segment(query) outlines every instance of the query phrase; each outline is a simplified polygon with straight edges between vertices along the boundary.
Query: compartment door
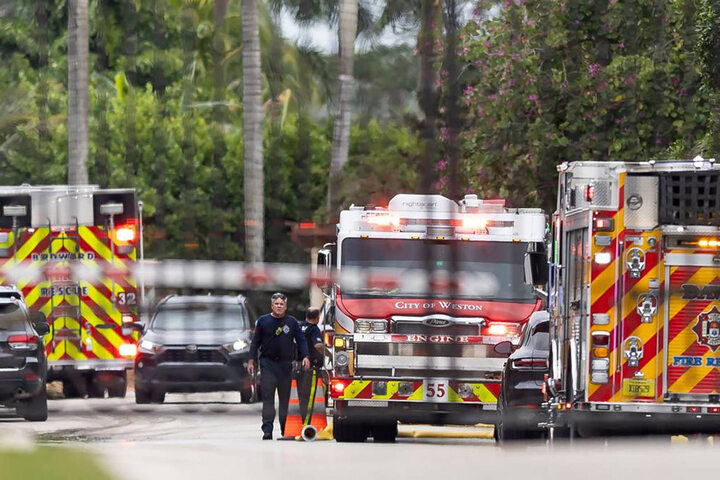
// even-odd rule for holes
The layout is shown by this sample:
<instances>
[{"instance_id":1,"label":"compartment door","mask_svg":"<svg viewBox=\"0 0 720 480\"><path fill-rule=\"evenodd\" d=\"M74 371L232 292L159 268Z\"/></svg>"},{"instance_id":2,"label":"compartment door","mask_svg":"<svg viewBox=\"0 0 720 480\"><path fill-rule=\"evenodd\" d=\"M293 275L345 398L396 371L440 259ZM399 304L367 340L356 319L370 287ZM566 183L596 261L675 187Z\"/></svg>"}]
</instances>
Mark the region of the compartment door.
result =
<instances>
[{"instance_id":1,"label":"compartment door","mask_svg":"<svg viewBox=\"0 0 720 480\"><path fill-rule=\"evenodd\" d=\"M712 254L668 253L666 257L666 320L667 324L665 342L667 355L666 378L667 392L672 395L712 395L720 393L720 289L720 266L713 261L718 258Z\"/></svg>"}]
</instances>

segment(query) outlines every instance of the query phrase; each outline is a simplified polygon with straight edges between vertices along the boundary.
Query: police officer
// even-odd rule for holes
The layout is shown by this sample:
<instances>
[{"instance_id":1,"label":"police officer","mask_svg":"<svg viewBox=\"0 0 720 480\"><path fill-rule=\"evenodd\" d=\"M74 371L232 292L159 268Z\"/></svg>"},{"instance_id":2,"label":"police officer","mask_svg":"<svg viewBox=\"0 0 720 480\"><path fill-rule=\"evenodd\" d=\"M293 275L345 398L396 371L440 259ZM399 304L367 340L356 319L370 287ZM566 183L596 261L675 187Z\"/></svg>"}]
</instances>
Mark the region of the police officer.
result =
<instances>
[{"instance_id":1,"label":"police officer","mask_svg":"<svg viewBox=\"0 0 720 480\"><path fill-rule=\"evenodd\" d=\"M298 377L297 382L297 387L301 417L303 422L307 422L308 407L312 405L311 401L311 389L314 378L317 383L317 372L323 366L324 354L324 348L321 331L318 327L319 317L319 309L310 308L306 313L306 319L299 323L301 330L303 333L308 347L310 362L310 370L302 371ZM312 407L310 411L312 414Z\"/></svg>"},{"instance_id":2,"label":"police officer","mask_svg":"<svg viewBox=\"0 0 720 480\"><path fill-rule=\"evenodd\" d=\"M292 362L297 351L303 367L306 371L310 366L307 344L297 321L293 316L286 314L287 308L287 297L281 293L274 293L271 298L271 313L258 318L256 324L250 352L252 357L248 364L248 372L252 375L255 370L255 359L259 353L259 360L261 373L260 384L260 391L263 402L262 415L262 421L263 441L272 439L273 424L275 417L275 411L274 402L276 389L279 400L279 410L278 415L283 436L287 416L291 385Z\"/></svg>"}]
</instances>

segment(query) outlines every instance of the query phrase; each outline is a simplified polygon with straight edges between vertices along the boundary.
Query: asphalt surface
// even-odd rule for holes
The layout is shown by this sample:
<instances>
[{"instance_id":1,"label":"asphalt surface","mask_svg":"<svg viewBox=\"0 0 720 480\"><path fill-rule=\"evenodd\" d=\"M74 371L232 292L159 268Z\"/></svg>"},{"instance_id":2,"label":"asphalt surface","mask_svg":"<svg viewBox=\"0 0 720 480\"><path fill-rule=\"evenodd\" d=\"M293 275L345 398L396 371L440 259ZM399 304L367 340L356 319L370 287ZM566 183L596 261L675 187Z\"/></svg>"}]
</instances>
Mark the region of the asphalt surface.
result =
<instances>
[{"instance_id":1,"label":"asphalt surface","mask_svg":"<svg viewBox=\"0 0 720 480\"><path fill-rule=\"evenodd\" d=\"M164 405L136 405L131 392L126 399L56 400L50 402L50 416L47 422L31 423L0 413L0 448L32 448L33 443L79 447L100 460L117 479L201 479L222 478L299 479L335 476L342 478L387 478L391 475L401 475L405 478L483 478L491 475L506 478L548 479L569 478L685 478L697 474L717 474L716 461L718 451L707 438L639 440L619 440L583 442L549 448L541 443L499 448L490 439L446 438L399 438L397 444L339 444L333 441L307 443L291 441L260 441L260 404L241 405L237 394L168 395ZM469 431L465 429L404 426L400 432L411 433ZM490 429L475 429L488 438Z\"/></svg>"}]
</instances>

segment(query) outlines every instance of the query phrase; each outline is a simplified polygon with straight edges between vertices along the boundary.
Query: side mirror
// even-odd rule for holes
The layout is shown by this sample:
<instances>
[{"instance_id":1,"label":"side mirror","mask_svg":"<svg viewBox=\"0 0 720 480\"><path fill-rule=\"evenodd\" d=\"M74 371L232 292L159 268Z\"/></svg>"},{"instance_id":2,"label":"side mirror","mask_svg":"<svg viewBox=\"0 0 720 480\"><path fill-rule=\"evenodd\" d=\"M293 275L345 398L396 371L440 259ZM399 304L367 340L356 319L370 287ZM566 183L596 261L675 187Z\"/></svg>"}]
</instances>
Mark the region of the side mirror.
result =
<instances>
[{"instance_id":1,"label":"side mirror","mask_svg":"<svg viewBox=\"0 0 720 480\"><path fill-rule=\"evenodd\" d=\"M128 327L139 332L144 332L144 325L140 323L136 322L128 322L130 323L126 323L122 326L127 327Z\"/></svg>"},{"instance_id":2,"label":"side mirror","mask_svg":"<svg viewBox=\"0 0 720 480\"><path fill-rule=\"evenodd\" d=\"M504 341L497 343L494 347L494 351L501 355L508 356L515 351L515 346L509 341Z\"/></svg>"},{"instance_id":3,"label":"side mirror","mask_svg":"<svg viewBox=\"0 0 720 480\"><path fill-rule=\"evenodd\" d=\"M332 282L330 278L330 274L332 270L333 262L333 251L329 248L323 248L318 250L317 261L317 268L318 276L322 276L323 279L317 281L317 285L326 296L329 295L332 286Z\"/></svg>"},{"instance_id":4,"label":"side mirror","mask_svg":"<svg viewBox=\"0 0 720 480\"><path fill-rule=\"evenodd\" d=\"M50 327L48 323L43 321L44 322L34 322L33 325L35 330L40 336L44 336L50 333Z\"/></svg>"},{"instance_id":5,"label":"side mirror","mask_svg":"<svg viewBox=\"0 0 720 480\"><path fill-rule=\"evenodd\" d=\"M547 261L547 255L543 252L526 252L524 260L525 283L529 285L543 285L547 283L549 278L549 269Z\"/></svg>"}]
</instances>

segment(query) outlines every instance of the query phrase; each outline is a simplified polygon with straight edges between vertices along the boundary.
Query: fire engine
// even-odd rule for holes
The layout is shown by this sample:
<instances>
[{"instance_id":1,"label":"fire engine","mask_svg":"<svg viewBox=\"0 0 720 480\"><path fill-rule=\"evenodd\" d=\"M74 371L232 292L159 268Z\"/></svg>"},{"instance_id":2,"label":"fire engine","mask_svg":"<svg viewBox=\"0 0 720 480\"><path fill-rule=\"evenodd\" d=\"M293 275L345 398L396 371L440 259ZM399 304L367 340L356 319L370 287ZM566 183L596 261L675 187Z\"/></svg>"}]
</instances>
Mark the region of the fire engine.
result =
<instances>
[{"instance_id":1,"label":"fire engine","mask_svg":"<svg viewBox=\"0 0 720 480\"><path fill-rule=\"evenodd\" d=\"M44 313L51 328L44 341L49 365L48 381L62 380L65 397L103 397L106 389L110 397L124 397L126 392L126 369L131 368L136 349L140 298L138 286L130 271L142 255L141 208L133 189L101 189L96 186L24 186L0 188L0 284L17 283L30 310ZM79 280L72 272L72 266L95 267L101 274L93 280ZM30 275L29 265L44 273L39 276Z\"/></svg>"},{"instance_id":2,"label":"fire engine","mask_svg":"<svg viewBox=\"0 0 720 480\"><path fill-rule=\"evenodd\" d=\"M553 215L549 286L550 339L550 366L547 387L549 419L547 425L553 434L578 436L618 432L689 432L720 431L720 202L720 167L713 161L697 157L690 161L653 161L634 163L606 162L576 162L559 165L558 211Z\"/></svg>"},{"instance_id":3,"label":"fire engine","mask_svg":"<svg viewBox=\"0 0 720 480\"><path fill-rule=\"evenodd\" d=\"M397 423L469 424L494 421L501 371L506 358L493 350L499 341L517 341L522 324L541 307L541 295L524 281L525 253L543 248L547 220L542 210L505 208L504 201L478 199L477 195L467 195L458 203L440 195L399 194L390 200L387 208L354 205L340 213L336 244L320 250L317 260L322 267L336 267L335 284L326 287L329 323L334 326L328 341L332 358L330 373L328 407L334 421L333 433L337 441L363 441L370 435L377 441L393 441L397 434Z\"/></svg>"}]
</instances>

